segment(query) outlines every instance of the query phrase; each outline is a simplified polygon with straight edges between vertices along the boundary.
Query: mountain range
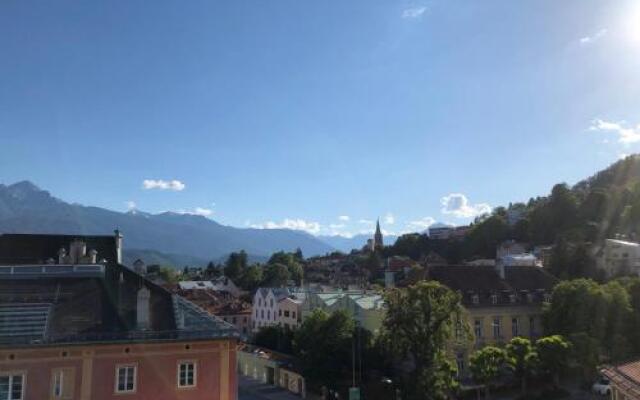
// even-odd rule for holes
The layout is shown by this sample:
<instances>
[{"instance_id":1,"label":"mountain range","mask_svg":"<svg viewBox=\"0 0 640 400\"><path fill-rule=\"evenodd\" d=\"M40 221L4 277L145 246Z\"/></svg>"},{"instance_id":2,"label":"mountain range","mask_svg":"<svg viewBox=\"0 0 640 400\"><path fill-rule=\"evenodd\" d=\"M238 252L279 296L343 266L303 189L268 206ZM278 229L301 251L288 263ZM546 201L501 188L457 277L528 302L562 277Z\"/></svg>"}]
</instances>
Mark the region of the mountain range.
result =
<instances>
[{"instance_id":1,"label":"mountain range","mask_svg":"<svg viewBox=\"0 0 640 400\"><path fill-rule=\"evenodd\" d=\"M223 260L230 252L245 250L253 260L264 260L275 251L292 251L299 247L306 256L321 255L337 250L348 251L352 247L361 248L367 237L358 237L344 241L336 240L332 245L330 237L323 240L305 232L285 229L257 229L226 226L202 216L169 212L154 214L137 211L123 213L102 208L68 203L57 198L27 180L9 185L0 184L0 233L32 233L98 235L111 235L117 228L124 234L125 262L139 256L149 263L146 259L179 266L187 264L191 265Z\"/></svg>"}]
</instances>

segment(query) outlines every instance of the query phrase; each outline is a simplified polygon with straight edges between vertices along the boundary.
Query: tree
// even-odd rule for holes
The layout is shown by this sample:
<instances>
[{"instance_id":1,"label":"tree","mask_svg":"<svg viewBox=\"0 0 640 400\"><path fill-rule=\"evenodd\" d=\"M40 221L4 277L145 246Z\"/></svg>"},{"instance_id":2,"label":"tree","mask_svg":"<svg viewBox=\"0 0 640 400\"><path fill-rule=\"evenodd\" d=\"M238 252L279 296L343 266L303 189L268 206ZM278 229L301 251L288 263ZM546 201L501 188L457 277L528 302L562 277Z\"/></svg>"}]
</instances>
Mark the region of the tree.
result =
<instances>
[{"instance_id":1,"label":"tree","mask_svg":"<svg viewBox=\"0 0 640 400\"><path fill-rule=\"evenodd\" d=\"M489 385L500 376L500 372L506 361L507 357L506 353L503 349L493 346L485 346L485 347L473 353L470 358L470 370L475 381L485 386L485 398L489 398L490 394Z\"/></svg>"},{"instance_id":2,"label":"tree","mask_svg":"<svg viewBox=\"0 0 640 400\"><path fill-rule=\"evenodd\" d=\"M289 270L285 265L278 263L274 264L270 264L265 267L263 273L263 280L262 285L272 287L281 287L286 286L290 278Z\"/></svg>"},{"instance_id":3,"label":"tree","mask_svg":"<svg viewBox=\"0 0 640 400\"><path fill-rule=\"evenodd\" d=\"M225 276L233 280L238 279L244 272L247 266L247 256L246 251L242 250L239 252L232 252L229 256L225 264L224 272Z\"/></svg>"},{"instance_id":4,"label":"tree","mask_svg":"<svg viewBox=\"0 0 640 400\"><path fill-rule=\"evenodd\" d=\"M253 337L253 342L255 345L283 353L292 354L293 350L293 339L294 333L288 327L274 326L266 326L259 329Z\"/></svg>"},{"instance_id":5,"label":"tree","mask_svg":"<svg viewBox=\"0 0 640 400\"><path fill-rule=\"evenodd\" d=\"M408 374L406 387L408 398L445 399L457 384L454 375L455 370L445 351L447 343L452 336L452 327L455 321L461 321L462 308L459 294L434 281L424 281L404 289L393 289L385 295L387 309L380 337L388 351L404 360L409 359L413 364L413 368ZM465 325L465 331L469 327Z\"/></svg>"},{"instance_id":6,"label":"tree","mask_svg":"<svg viewBox=\"0 0 640 400\"><path fill-rule=\"evenodd\" d=\"M311 385L317 388L324 386L337 390L341 377L348 373L351 360L352 341L354 336L355 322L343 311L337 311L329 315L322 310L316 309L309 315L295 332L293 345L295 354L301 360L304 377L308 379Z\"/></svg>"},{"instance_id":7,"label":"tree","mask_svg":"<svg viewBox=\"0 0 640 400\"><path fill-rule=\"evenodd\" d=\"M263 280L263 268L259 265L252 265L246 269L240 278L238 282L239 286L243 289L251 292L255 291L261 284Z\"/></svg>"},{"instance_id":8,"label":"tree","mask_svg":"<svg viewBox=\"0 0 640 400\"><path fill-rule=\"evenodd\" d=\"M561 371L567 366L571 348L571 344L560 335L552 335L536 340L536 350L538 355L540 368L541 372L553 377L555 386L559 386L559 376Z\"/></svg>"},{"instance_id":9,"label":"tree","mask_svg":"<svg viewBox=\"0 0 640 400\"><path fill-rule=\"evenodd\" d=\"M527 390L527 377L531 375L536 366L537 360L537 353L535 352L530 340L522 337L513 337L506 347L507 362L516 377L521 380L521 386L522 394L525 395Z\"/></svg>"}]
</instances>

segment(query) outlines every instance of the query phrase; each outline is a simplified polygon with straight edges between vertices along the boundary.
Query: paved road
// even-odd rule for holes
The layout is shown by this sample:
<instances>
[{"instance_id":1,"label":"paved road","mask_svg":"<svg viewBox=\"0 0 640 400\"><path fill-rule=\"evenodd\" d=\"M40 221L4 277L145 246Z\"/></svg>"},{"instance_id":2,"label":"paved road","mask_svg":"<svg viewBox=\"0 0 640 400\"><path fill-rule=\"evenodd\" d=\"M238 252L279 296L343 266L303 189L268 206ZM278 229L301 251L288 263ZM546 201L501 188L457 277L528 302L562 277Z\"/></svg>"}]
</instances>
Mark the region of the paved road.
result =
<instances>
[{"instance_id":1,"label":"paved road","mask_svg":"<svg viewBox=\"0 0 640 400\"><path fill-rule=\"evenodd\" d=\"M268 385L239 374L238 397L239 400L301 400L301 397L295 395L281 388L275 387L271 385Z\"/></svg>"}]
</instances>

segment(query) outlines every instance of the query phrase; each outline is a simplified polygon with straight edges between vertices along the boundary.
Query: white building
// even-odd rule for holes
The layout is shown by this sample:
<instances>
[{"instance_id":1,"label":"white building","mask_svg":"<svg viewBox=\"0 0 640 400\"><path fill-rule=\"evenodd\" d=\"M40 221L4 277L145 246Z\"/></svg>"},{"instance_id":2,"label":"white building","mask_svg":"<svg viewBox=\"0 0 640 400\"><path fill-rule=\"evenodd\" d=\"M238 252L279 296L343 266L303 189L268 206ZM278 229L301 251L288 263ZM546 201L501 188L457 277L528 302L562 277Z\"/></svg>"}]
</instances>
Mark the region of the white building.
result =
<instances>
[{"instance_id":1,"label":"white building","mask_svg":"<svg viewBox=\"0 0 640 400\"><path fill-rule=\"evenodd\" d=\"M299 326L301 319L301 307L306 294L302 289L296 288L259 288L254 295L252 308L253 330L254 332L265 326L269 326L280 325L294 329Z\"/></svg>"},{"instance_id":2,"label":"white building","mask_svg":"<svg viewBox=\"0 0 640 400\"><path fill-rule=\"evenodd\" d=\"M605 271L606 275L609 276L635 274L640 275L640 244L632 242L616 239L606 239L603 246L596 254L597 267Z\"/></svg>"}]
</instances>

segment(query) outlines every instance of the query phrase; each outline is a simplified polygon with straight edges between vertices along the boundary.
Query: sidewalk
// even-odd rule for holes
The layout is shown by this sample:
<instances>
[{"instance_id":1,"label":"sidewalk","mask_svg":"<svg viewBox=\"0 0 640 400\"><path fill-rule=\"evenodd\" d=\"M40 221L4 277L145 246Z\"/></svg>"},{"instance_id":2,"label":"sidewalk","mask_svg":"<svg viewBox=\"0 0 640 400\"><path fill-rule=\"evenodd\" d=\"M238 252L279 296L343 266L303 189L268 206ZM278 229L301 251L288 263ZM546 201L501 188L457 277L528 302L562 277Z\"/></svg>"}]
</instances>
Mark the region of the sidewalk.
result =
<instances>
[{"instance_id":1,"label":"sidewalk","mask_svg":"<svg viewBox=\"0 0 640 400\"><path fill-rule=\"evenodd\" d=\"M238 374L238 400L301 400L301 397L295 395L289 392L284 389L263 383L246 376Z\"/></svg>"}]
</instances>

